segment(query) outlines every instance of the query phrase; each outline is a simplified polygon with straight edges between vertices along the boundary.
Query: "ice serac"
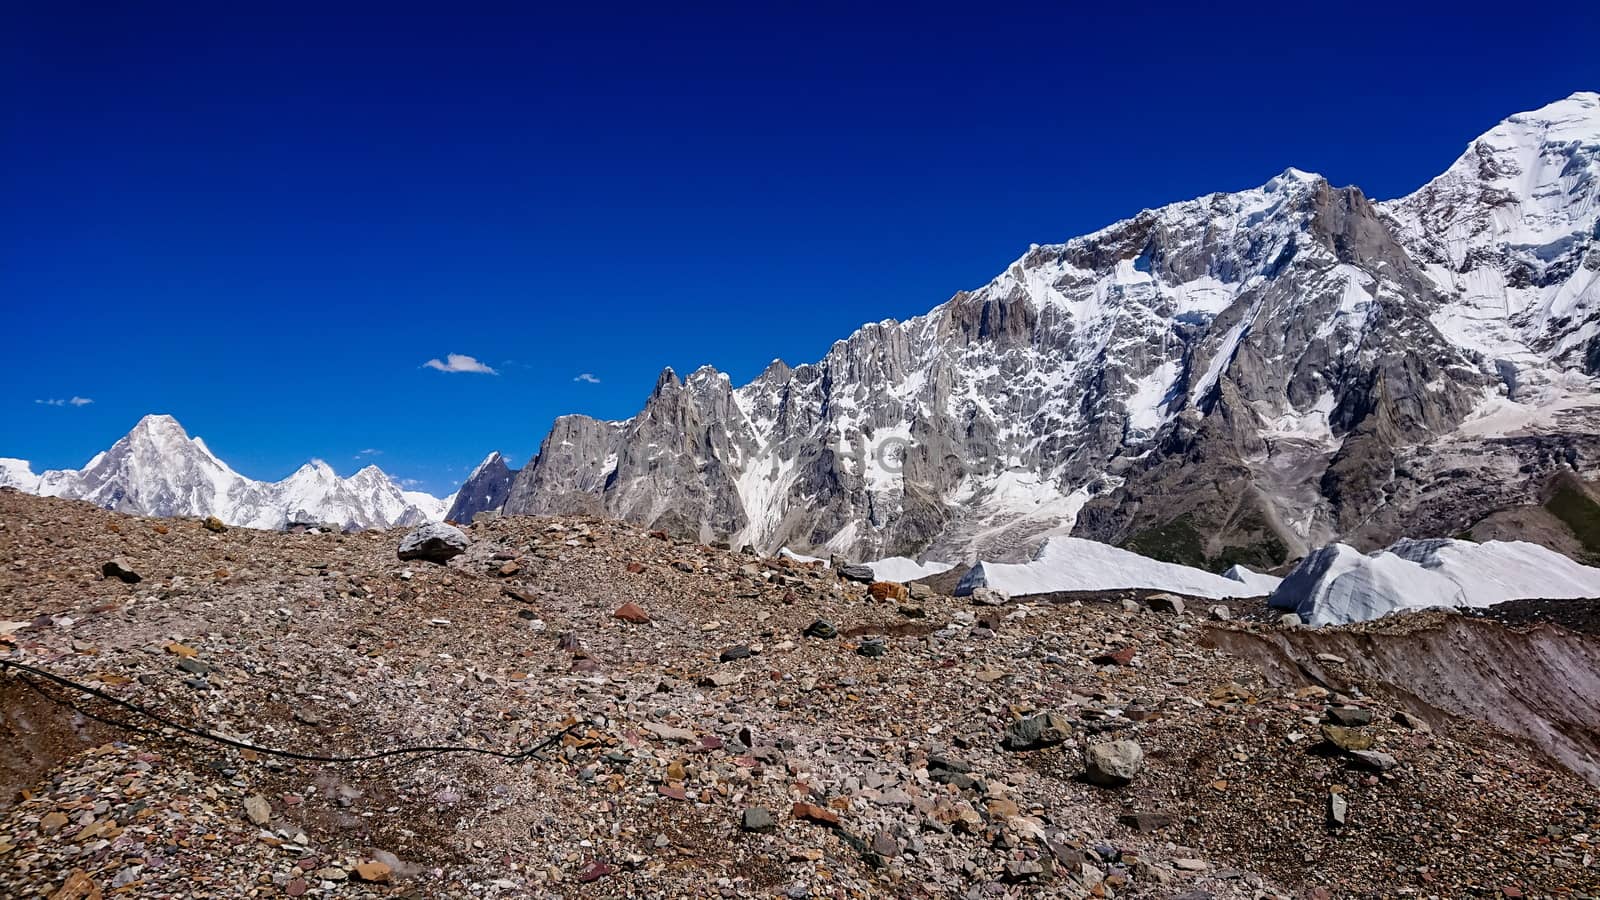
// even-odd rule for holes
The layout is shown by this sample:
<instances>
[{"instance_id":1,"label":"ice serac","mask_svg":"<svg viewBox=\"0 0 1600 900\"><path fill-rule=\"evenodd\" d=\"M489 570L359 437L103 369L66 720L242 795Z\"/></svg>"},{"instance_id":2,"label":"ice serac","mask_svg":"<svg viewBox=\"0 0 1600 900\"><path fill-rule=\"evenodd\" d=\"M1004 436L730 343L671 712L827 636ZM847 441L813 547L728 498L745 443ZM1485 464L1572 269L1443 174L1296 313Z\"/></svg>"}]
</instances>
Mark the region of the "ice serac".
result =
<instances>
[{"instance_id":1,"label":"ice serac","mask_svg":"<svg viewBox=\"0 0 1600 900\"><path fill-rule=\"evenodd\" d=\"M22 473L32 474L24 461L8 460L0 469L1 477L18 479L17 488L44 495L78 499L125 513L154 516L216 516L229 525L273 529L297 522L334 524L349 528L382 528L417 524L442 518L447 503L424 493L405 491L377 467L371 465L347 479L339 477L326 463L314 459L281 482L260 482L242 476L216 457L199 437L191 437L172 415L146 415L130 432L81 468L41 472L29 486Z\"/></svg>"},{"instance_id":2,"label":"ice serac","mask_svg":"<svg viewBox=\"0 0 1600 900\"><path fill-rule=\"evenodd\" d=\"M1294 168L1250 190L1211 195L1151 210L1062 244L1033 247L992 281L910 320L866 324L815 363L792 367L778 360L742 388L709 367L682 379L666 371L638 417L616 423L564 416L511 485L506 512L593 512L619 516L695 538L860 558L1026 561L1047 537L1073 534L1213 571L1236 563L1266 569L1338 538L1369 549L1412 534L1456 534L1499 509L1535 502L1556 476L1592 477L1600 457L1600 390L1588 373L1596 286L1594 134L1600 117L1593 95L1581 94L1497 125L1442 177L1410 197L1384 204ZM1504 322L1488 321L1498 301Z\"/></svg>"},{"instance_id":3,"label":"ice serac","mask_svg":"<svg viewBox=\"0 0 1600 900\"><path fill-rule=\"evenodd\" d=\"M504 506L517 471L510 468L501 454L496 451L490 453L472 472L458 490L444 518L455 522L470 523L475 515L481 512L498 510Z\"/></svg>"},{"instance_id":4,"label":"ice serac","mask_svg":"<svg viewBox=\"0 0 1600 900\"><path fill-rule=\"evenodd\" d=\"M1403 540L1367 555L1339 542L1318 549L1301 561L1270 596L1270 606L1295 611L1310 625L1344 624L1375 619L1399 610L1435 607L1484 607L1514 599L1563 599L1600 597L1600 568L1584 566L1540 545L1518 541L1490 541L1482 543L1451 539Z\"/></svg>"}]
</instances>

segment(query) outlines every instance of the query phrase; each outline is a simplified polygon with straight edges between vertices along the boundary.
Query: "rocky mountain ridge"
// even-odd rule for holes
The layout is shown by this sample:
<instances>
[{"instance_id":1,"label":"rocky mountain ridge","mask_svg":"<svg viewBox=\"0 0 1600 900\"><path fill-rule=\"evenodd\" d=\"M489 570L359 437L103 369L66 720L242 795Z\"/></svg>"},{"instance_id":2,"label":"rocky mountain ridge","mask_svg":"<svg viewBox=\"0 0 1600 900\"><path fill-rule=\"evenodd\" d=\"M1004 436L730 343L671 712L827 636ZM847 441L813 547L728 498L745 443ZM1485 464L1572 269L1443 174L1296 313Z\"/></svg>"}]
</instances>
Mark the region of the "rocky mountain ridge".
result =
<instances>
[{"instance_id":1,"label":"rocky mountain ridge","mask_svg":"<svg viewBox=\"0 0 1600 900\"><path fill-rule=\"evenodd\" d=\"M704 540L868 558L1020 559L1047 536L1068 533L1129 547L1153 557L1220 569L1233 562L1269 567L1336 538L1372 548L1408 535L1457 534L1513 509L1538 508L1557 480L1593 476L1600 446L1600 95L1584 91L1535 111L1512 116L1476 140L1446 172L1410 196L1383 203L1293 168L1253 190L1214 194L1145 212L1064 244L1035 246L992 281L909 321L866 324L817 363L791 367L778 360L743 388L708 366L684 378L665 370L639 415L624 421L560 417L530 463L514 475L502 509L509 513L603 513Z\"/></svg>"},{"instance_id":2,"label":"rocky mountain ridge","mask_svg":"<svg viewBox=\"0 0 1600 900\"><path fill-rule=\"evenodd\" d=\"M295 523L313 524L330 523L343 528L385 528L441 520L453 497L442 500L421 492L407 491L376 466L368 466L343 479L325 462L313 459L280 482L255 481L237 473L214 454L200 437L190 437L176 419L168 415L148 415L108 450L96 455L81 469L50 470L35 475L25 460L0 460L0 484L39 495L86 500L104 508L136 515L215 517L230 525L274 530Z\"/></svg>"}]
</instances>

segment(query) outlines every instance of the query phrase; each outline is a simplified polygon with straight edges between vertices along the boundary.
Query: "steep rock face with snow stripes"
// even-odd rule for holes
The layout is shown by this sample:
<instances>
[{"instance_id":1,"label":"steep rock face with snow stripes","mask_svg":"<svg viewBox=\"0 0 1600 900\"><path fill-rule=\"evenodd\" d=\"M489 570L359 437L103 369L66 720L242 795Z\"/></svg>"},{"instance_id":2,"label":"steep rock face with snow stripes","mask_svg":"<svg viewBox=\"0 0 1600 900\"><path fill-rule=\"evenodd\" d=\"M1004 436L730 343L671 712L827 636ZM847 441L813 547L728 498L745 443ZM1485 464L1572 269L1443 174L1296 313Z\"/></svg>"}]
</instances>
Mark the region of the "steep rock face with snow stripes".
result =
<instances>
[{"instance_id":1,"label":"steep rock face with snow stripes","mask_svg":"<svg viewBox=\"0 0 1600 900\"><path fill-rule=\"evenodd\" d=\"M517 471L510 468L501 454L497 451L490 453L469 475L459 488L444 517L449 521L468 523L480 512L498 510L504 506Z\"/></svg>"},{"instance_id":2,"label":"steep rock face with snow stripes","mask_svg":"<svg viewBox=\"0 0 1600 900\"><path fill-rule=\"evenodd\" d=\"M1360 192L1290 168L1258 189L1208 196L1149 211L1064 244L1034 247L992 282L908 321L867 324L813 365L774 364L743 388L709 367L681 379L665 371L640 415L617 423L563 416L510 488L507 513L592 512L619 516L701 538L869 558L927 554L935 558L1022 559L1048 535L1073 533L1193 565L1272 564L1336 537L1383 545L1412 527L1458 530L1498 507L1526 502L1556 470L1594 468L1592 347L1600 254L1596 237L1600 96L1580 94L1496 126L1444 175L1410 197L1377 205ZM1494 483L1478 494L1461 489L1459 471L1476 471Z\"/></svg>"}]
</instances>

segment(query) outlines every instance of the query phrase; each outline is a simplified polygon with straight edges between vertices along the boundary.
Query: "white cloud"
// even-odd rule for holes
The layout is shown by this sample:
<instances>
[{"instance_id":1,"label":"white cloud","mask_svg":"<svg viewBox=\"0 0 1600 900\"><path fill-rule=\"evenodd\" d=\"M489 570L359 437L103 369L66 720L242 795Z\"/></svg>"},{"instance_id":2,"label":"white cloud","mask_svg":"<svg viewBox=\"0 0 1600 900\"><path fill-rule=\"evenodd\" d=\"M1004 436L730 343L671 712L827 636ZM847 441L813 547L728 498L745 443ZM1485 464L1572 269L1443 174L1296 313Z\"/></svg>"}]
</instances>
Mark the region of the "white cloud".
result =
<instances>
[{"instance_id":1,"label":"white cloud","mask_svg":"<svg viewBox=\"0 0 1600 900\"><path fill-rule=\"evenodd\" d=\"M42 405L61 407L66 406L81 407L95 402L90 398L86 398L75 395L69 398L36 399L34 403Z\"/></svg>"},{"instance_id":2,"label":"white cloud","mask_svg":"<svg viewBox=\"0 0 1600 900\"><path fill-rule=\"evenodd\" d=\"M497 370L481 362L477 359L469 355L449 353L443 361L436 358L428 360L423 366L447 373L480 373L498 375Z\"/></svg>"},{"instance_id":3,"label":"white cloud","mask_svg":"<svg viewBox=\"0 0 1600 900\"><path fill-rule=\"evenodd\" d=\"M585 372L575 377L572 381L591 384L597 384L601 383L601 379L591 373Z\"/></svg>"},{"instance_id":4,"label":"white cloud","mask_svg":"<svg viewBox=\"0 0 1600 900\"><path fill-rule=\"evenodd\" d=\"M380 449L369 448L358 451L353 458L358 460L364 457L380 455L384 452Z\"/></svg>"}]
</instances>

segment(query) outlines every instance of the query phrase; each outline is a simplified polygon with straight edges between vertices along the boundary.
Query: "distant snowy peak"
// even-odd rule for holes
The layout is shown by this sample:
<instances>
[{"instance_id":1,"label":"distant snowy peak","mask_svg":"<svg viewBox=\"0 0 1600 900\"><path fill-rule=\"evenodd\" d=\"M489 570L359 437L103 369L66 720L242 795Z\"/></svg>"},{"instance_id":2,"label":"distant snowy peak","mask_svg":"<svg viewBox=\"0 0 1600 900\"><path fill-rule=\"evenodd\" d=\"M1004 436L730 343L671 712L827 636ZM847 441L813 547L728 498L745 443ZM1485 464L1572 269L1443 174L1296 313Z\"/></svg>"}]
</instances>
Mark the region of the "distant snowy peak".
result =
<instances>
[{"instance_id":1,"label":"distant snowy peak","mask_svg":"<svg viewBox=\"0 0 1600 900\"><path fill-rule=\"evenodd\" d=\"M0 457L0 487L12 487L25 492L32 493L38 492L39 476L32 472L30 463L26 460Z\"/></svg>"},{"instance_id":2,"label":"distant snowy peak","mask_svg":"<svg viewBox=\"0 0 1600 900\"><path fill-rule=\"evenodd\" d=\"M1416 213L1426 228L1445 240L1452 264L1461 265L1472 248L1498 242L1534 248L1588 229L1600 210L1595 201L1600 182L1600 93L1581 92L1536 110L1511 116L1472 142L1451 167L1413 194L1392 205Z\"/></svg>"},{"instance_id":3,"label":"distant snowy peak","mask_svg":"<svg viewBox=\"0 0 1600 900\"><path fill-rule=\"evenodd\" d=\"M232 525L273 529L292 523L333 523L341 527L382 528L440 520L448 501L403 489L378 467L372 465L344 480L323 460L311 460L281 482L259 482L242 476L219 459L199 437L190 437L176 419L168 415L150 415L142 419L130 432L79 470L53 470L34 476L25 460L0 459L0 483L43 495L86 500L106 508L139 515L166 516L215 516Z\"/></svg>"},{"instance_id":4,"label":"distant snowy peak","mask_svg":"<svg viewBox=\"0 0 1600 900\"><path fill-rule=\"evenodd\" d=\"M1600 214L1600 93L1580 92L1536 110L1513 115L1471 143L1451 167L1412 195L1382 204L1406 246L1453 301L1433 314L1435 324L1462 344L1493 357L1548 360L1593 370L1584 353L1600 353Z\"/></svg>"}]
</instances>

